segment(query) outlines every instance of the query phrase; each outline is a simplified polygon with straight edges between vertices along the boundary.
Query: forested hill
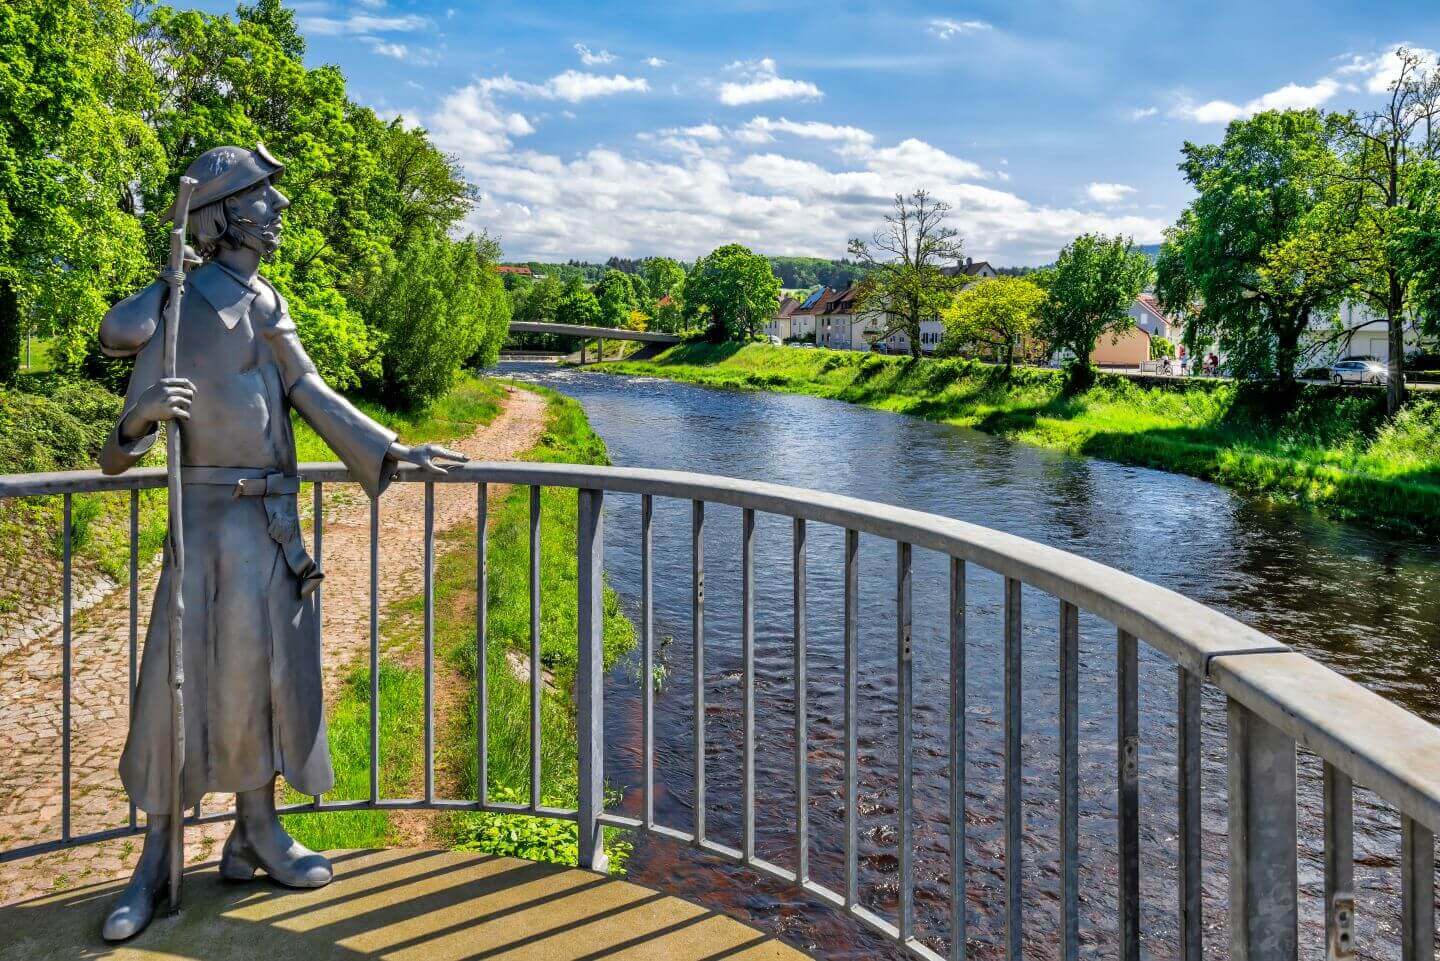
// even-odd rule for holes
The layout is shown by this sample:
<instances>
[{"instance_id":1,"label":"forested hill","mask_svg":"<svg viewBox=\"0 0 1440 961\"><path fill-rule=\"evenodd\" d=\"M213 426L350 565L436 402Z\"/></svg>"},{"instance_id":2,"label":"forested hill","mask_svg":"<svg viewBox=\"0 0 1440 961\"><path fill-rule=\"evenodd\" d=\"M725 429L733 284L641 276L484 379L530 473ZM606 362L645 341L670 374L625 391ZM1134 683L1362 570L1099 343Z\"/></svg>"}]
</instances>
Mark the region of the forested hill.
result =
<instances>
[{"instance_id":1,"label":"forested hill","mask_svg":"<svg viewBox=\"0 0 1440 961\"><path fill-rule=\"evenodd\" d=\"M784 256L767 256L773 271L780 280L783 288L789 289L822 286L844 288L861 276L862 270L858 264L848 260L830 260L812 257ZM602 277L606 269L615 269L628 273L639 273L645 258L625 258L612 256L603 263L595 263L571 259L565 262L511 261L507 265L528 267L536 274L555 276L565 282L575 275L587 283L595 283Z\"/></svg>"}]
</instances>

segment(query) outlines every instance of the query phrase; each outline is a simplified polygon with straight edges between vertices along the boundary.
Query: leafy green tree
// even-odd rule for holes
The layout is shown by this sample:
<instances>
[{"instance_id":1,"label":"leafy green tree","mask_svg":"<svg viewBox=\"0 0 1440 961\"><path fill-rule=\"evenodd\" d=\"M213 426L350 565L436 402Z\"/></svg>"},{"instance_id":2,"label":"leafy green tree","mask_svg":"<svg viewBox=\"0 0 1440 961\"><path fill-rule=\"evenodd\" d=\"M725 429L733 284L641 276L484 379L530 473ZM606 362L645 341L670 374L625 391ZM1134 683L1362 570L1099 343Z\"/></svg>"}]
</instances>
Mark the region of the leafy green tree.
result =
<instances>
[{"instance_id":1,"label":"leafy green tree","mask_svg":"<svg viewBox=\"0 0 1440 961\"><path fill-rule=\"evenodd\" d=\"M775 312L779 299L780 282L771 269L767 259L738 244L729 244L717 248L698 260L687 276L683 288L683 297L688 315L707 320L712 341L719 342L728 339L750 339Z\"/></svg>"},{"instance_id":2,"label":"leafy green tree","mask_svg":"<svg viewBox=\"0 0 1440 961\"><path fill-rule=\"evenodd\" d=\"M1135 324L1127 312L1150 279L1151 265L1147 257L1134 249L1132 241L1126 237L1084 233L1062 250L1053 268L1036 274L1044 284L1047 296L1040 305L1040 332L1053 349L1069 350L1075 356L1070 368L1070 389L1087 387L1094 380L1090 357L1100 336L1129 330Z\"/></svg>"},{"instance_id":3,"label":"leafy green tree","mask_svg":"<svg viewBox=\"0 0 1440 961\"><path fill-rule=\"evenodd\" d=\"M946 346L953 349L965 344L984 344L991 347L1004 365L1004 376L1008 379L1012 373L1015 353L1033 334L1038 324L1038 314L1047 296L1045 290L1029 280L1016 277L994 277L980 280L954 297L953 303L940 312L946 331Z\"/></svg>"},{"instance_id":4,"label":"leafy green tree","mask_svg":"<svg viewBox=\"0 0 1440 961\"><path fill-rule=\"evenodd\" d=\"M642 262L641 275L645 280L650 297L657 301L668 295L678 299L685 279L685 269L676 261L667 257L651 257Z\"/></svg>"},{"instance_id":5,"label":"leafy green tree","mask_svg":"<svg viewBox=\"0 0 1440 961\"><path fill-rule=\"evenodd\" d=\"M474 238L458 244L440 234L427 238L416 238L404 249L370 301L366 320L385 337L382 381L371 389L388 407L418 410L448 391L461 365L485 347L494 310L491 300L504 297L503 289L491 268L478 255Z\"/></svg>"},{"instance_id":6,"label":"leafy green tree","mask_svg":"<svg viewBox=\"0 0 1440 961\"><path fill-rule=\"evenodd\" d=\"M135 25L123 0L8 0L0 6L0 329L0 380L9 379L18 365L19 339L34 319L58 338L53 350L62 367L78 365L109 303L152 276L133 185L154 181L163 165L163 152L141 115L158 102L150 70L131 43Z\"/></svg>"},{"instance_id":7,"label":"leafy green tree","mask_svg":"<svg viewBox=\"0 0 1440 961\"><path fill-rule=\"evenodd\" d=\"M557 303L554 318L557 323L581 326L601 326L601 306L595 295L587 288L582 280L578 277L571 277Z\"/></svg>"},{"instance_id":8,"label":"leafy green tree","mask_svg":"<svg viewBox=\"0 0 1440 961\"><path fill-rule=\"evenodd\" d=\"M966 283L962 276L941 269L950 263L958 263L963 253L959 231L944 225L951 205L934 199L924 189L907 196L897 194L883 227L876 231L869 242L852 237L848 251L867 272L859 284L858 311L886 317L878 341L899 330L907 334L912 358L921 356L921 322L934 318Z\"/></svg>"},{"instance_id":9,"label":"leafy green tree","mask_svg":"<svg viewBox=\"0 0 1440 961\"><path fill-rule=\"evenodd\" d=\"M1416 196L1410 208L1406 210L1403 225L1396 235L1396 247L1406 284L1411 293L1421 331L1431 337L1440 336L1440 163L1426 164L1417 174L1412 186Z\"/></svg>"},{"instance_id":10,"label":"leafy green tree","mask_svg":"<svg viewBox=\"0 0 1440 961\"><path fill-rule=\"evenodd\" d=\"M1405 328L1415 309L1414 289L1407 279L1407 262L1401 236L1424 200L1422 174L1440 159L1440 131L1433 129L1440 118L1440 75L1419 53L1403 48L1396 51L1398 71L1383 109L1348 118L1341 131L1342 161L1339 167L1339 196L1346 218L1353 221L1355 280L1350 292L1383 318L1387 326L1389 346L1388 410L1394 414L1405 399L1404 369Z\"/></svg>"},{"instance_id":11,"label":"leafy green tree","mask_svg":"<svg viewBox=\"0 0 1440 961\"><path fill-rule=\"evenodd\" d=\"M1332 315L1352 279L1349 233L1352 226L1335 200L1336 158L1331 146L1341 119L1311 111L1265 112L1230 124L1221 145L1184 144L1181 170L1198 195L1167 234L1159 255L1157 292L1165 308L1188 315L1186 340L1193 351L1198 343L1218 341L1238 375L1277 377L1283 386L1292 385L1312 316Z\"/></svg>"},{"instance_id":12,"label":"leafy green tree","mask_svg":"<svg viewBox=\"0 0 1440 961\"><path fill-rule=\"evenodd\" d=\"M526 287L518 287L512 291L513 319L517 321L532 322L552 322L556 319L558 305L566 288L556 276L546 276Z\"/></svg>"},{"instance_id":13,"label":"leafy green tree","mask_svg":"<svg viewBox=\"0 0 1440 961\"><path fill-rule=\"evenodd\" d=\"M595 287L593 292L599 304L600 312L599 322L601 326L612 328L621 328L628 325L631 313L636 307L629 275L617 270L612 269L607 271Z\"/></svg>"}]
</instances>

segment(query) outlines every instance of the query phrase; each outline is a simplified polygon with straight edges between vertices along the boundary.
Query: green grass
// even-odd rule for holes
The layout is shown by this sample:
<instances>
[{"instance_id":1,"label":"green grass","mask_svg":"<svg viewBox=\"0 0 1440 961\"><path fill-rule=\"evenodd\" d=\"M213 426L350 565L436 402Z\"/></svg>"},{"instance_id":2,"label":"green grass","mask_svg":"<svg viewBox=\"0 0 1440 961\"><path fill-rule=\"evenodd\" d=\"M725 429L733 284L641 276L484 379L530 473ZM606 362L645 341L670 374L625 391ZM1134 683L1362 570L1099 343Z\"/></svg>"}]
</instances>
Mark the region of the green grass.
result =
<instances>
[{"instance_id":1,"label":"green grass","mask_svg":"<svg viewBox=\"0 0 1440 961\"><path fill-rule=\"evenodd\" d=\"M529 681L516 677L506 652L529 653L529 491L516 487L492 511L489 538L487 684L490 707L488 793L496 801L527 801L529 786ZM546 489L541 496L541 661L555 684L542 698L542 804L573 807L577 792L574 714L570 699L576 668L576 496L573 490ZM435 642L437 671L448 672L465 694L450 717L437 718L437 781L451 797L475 796L477 722L473 692L476 682L474 524L453 527L438 538L435 583ZM575 824L519 816L466 813L447 817L441 828L452 845L464 849L575 864L577 835ZM380 682L381 717L398 710L418 719L424 683L420 667L402 665L419 648L423 597L417 594L389 604L381 630L387 660ZM330 739L337 777L333 799L368 797L368 672L360 668L332 713ZM545 429L526 459L555 462L608 463L605 450L576 402L544 390L547 402ZM305 815L291 816L289 828L302 843L321 848L360 847L389 843L394 828L386 812L349 812L316 818ZM402 793L412 792L423 766L422 731L397 731L398 748L386 751L381 773ZM634 628L620 610L617 596L606 588L604 636L607 666L635 644ZM607 838L613 864L622 866L628 849L622 839Z\"/></svg>"},{"instance_id":2,"label":"green grass","mask_svg":"<svg viewBox=\"0 0 1440 961\"><path fill-rule=\"evenodd\" d=\"M656 376L721 388L774 390L828 397L972 428L1047 448L1180 472L1373 525L1427 533L1440 532L1440 402L1419 396L1395 418L1386 418L1380 393L1304 385L1294 397L1282 399L1262 388L1218 381L1188 380L1148 387L1126 378L1101 374L1092 390L1067 396L1058 371L1022 367L1008 383L995 367L968 360L914 360L863 353L754 345L689 343L676 346L651 361L605 364L600 370Z\"/></svg>"}]
</instances>

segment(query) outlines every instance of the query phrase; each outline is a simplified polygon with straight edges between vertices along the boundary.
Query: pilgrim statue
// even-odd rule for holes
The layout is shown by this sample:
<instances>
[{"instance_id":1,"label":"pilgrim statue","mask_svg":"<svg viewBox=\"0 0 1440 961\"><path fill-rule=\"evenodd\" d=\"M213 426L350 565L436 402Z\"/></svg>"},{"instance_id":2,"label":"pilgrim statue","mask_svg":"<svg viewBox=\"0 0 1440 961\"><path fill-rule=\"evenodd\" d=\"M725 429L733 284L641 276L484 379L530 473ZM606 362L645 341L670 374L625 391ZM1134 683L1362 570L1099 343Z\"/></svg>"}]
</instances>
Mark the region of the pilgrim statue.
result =
<instances>
[{"instance_id":1,"label":"pilgrim statue","mask_svg":"<svg viewBox=\"0 0 1440 961\"><path fill-rule=\"evenodd\" d=\"M207 792L234 792L237 816L218 867L224 879L247 880L262 870L276 883L299 888L323 887L332 877L330 862L290 838L276 812L276 775L305 795L323 794L334 783L323 710L320 633L314 591L324 576L307 551L299 524L297 462L289 412L296 410L338 454L367 494L378 498L400 461L438 472L466 458L431 443L409 448L326 385L304 350L284 297L257 272L280 243L282 213L290 203L275 185L285 167L260 144L255 151L226 145L204 153L187 169L189 202L170 216L188 229L200 265L184 273L174 261L162 278L111 309L102 323L101 342L106 354L136 358L121 417L99 457L105 474L119 474L135 464L154 443L161 421L181 422L179 468L183 551L177 603L183 604L183 639L177 650L184 722L172 725L167 603L176 566L167 550L148 630L120 776L132 800L148 817L143 851L132 878L104 920L103 936L123 940L145 929L178 862L172 805L195 806ZM170 298L177 298L175 338L166 354L163 313ZM172 738L183 737L178 789L172 770ZM165 376L165 362L173 362L176 376Z\"/></svg>"}]
</instances>

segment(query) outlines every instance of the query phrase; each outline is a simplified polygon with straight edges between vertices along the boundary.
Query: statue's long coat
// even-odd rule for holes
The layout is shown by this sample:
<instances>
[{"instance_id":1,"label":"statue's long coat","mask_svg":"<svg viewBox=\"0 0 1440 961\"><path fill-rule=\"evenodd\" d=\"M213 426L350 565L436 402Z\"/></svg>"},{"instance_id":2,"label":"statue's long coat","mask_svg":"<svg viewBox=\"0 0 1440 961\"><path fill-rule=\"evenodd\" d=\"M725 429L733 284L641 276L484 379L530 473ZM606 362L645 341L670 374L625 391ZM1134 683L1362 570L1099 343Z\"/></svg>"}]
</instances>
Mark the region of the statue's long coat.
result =
<instances>
[{"instance_id":1,"label":"statue's long coat","mask_svg":"<svg viewBox=\"0 0 1440 961\"><path fill-rule=\"evenodd\" d=\"M182 778L184 804L189 807L210 791L235 792L265 787L277 772L302 794L321 794L334 784L323 713L320 635L314 596L301 597L299 577L286 562L262 497L236 496L233 487L186 482L183 501L185 550L183 643L186 758ZM293 406L340 455L369 494L377 497L392 470L386 454L396 436L363 415L319 379L278 293L279 311L253 309L262 280L247 281L212 261L187 277L178 339L177 373L196 385L191 415L181 431L184 467L242 468L258 477L274 473L294 475L297 462L289 412ZM173 571L166 559L147 634L129 735L120 766L121 779L136 806L153 814L169 812L171 756L167 596ZM111 311L101 337L112 354L140 350L125 399L127 413L162 375L163 337L153 335L163 293L153 285ZM132 466L155 441L155 432L128 444L116 429L101 454L101 469L113 475ZM299 537L295 494L271 508L291 535Z\"/></svg>"}]
</instances>

